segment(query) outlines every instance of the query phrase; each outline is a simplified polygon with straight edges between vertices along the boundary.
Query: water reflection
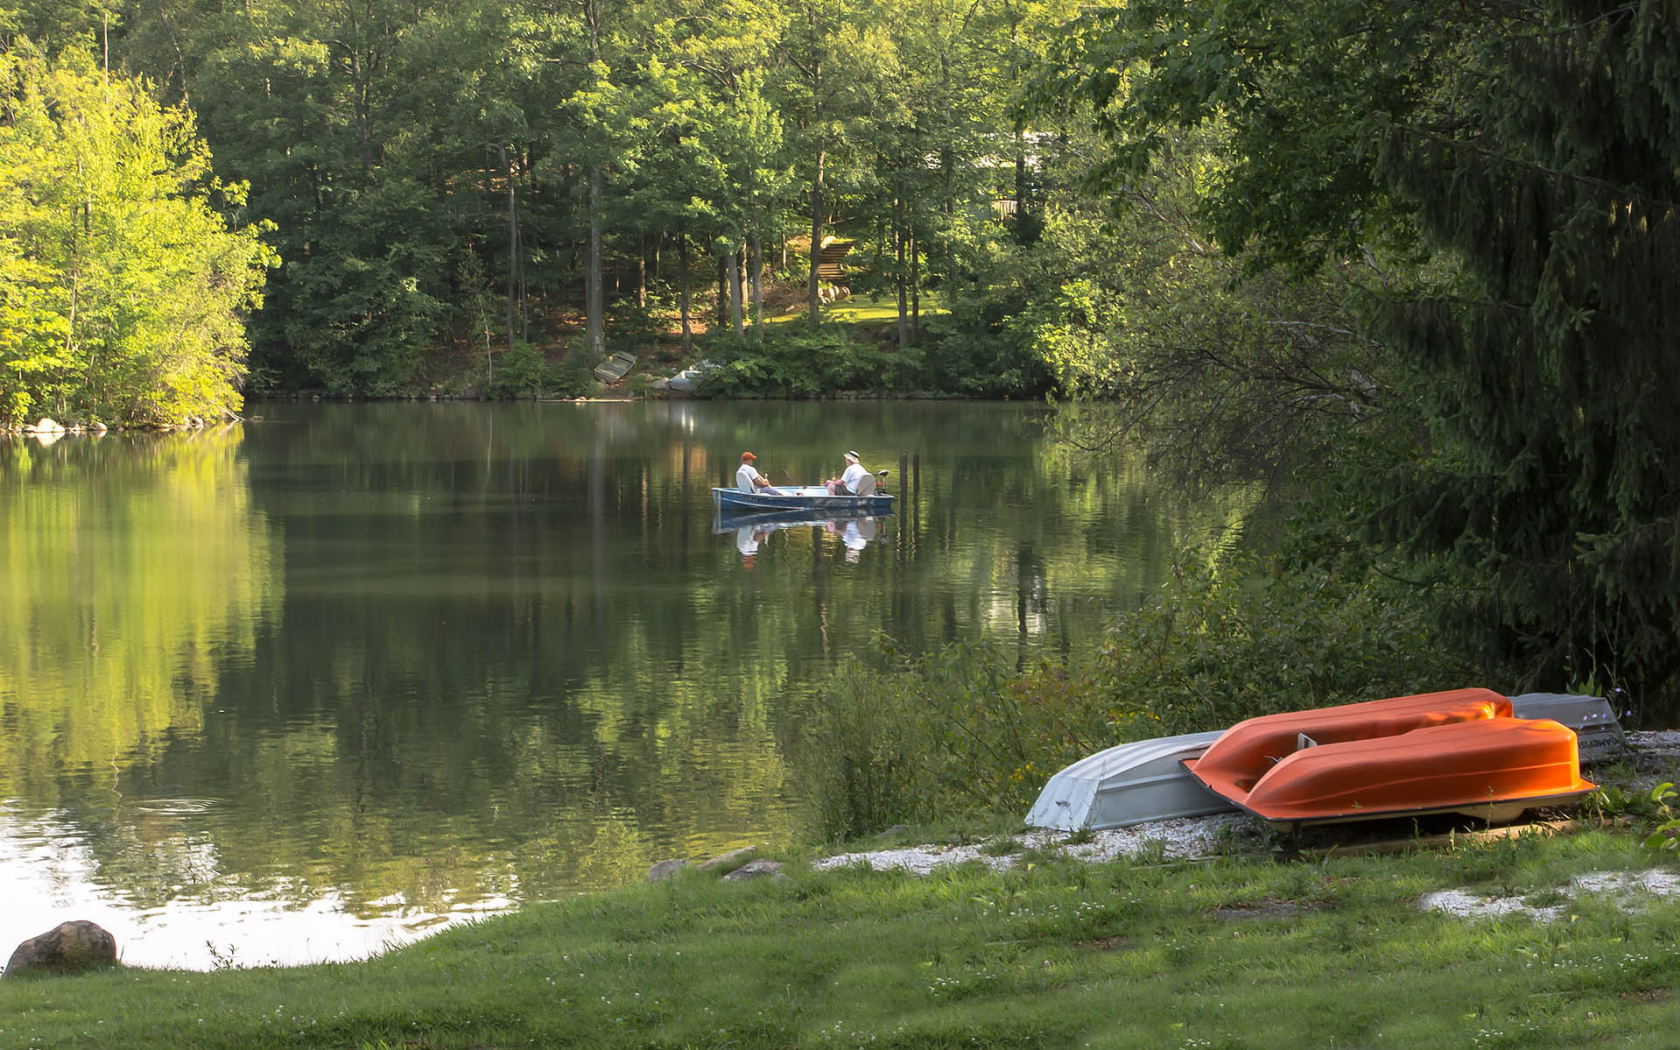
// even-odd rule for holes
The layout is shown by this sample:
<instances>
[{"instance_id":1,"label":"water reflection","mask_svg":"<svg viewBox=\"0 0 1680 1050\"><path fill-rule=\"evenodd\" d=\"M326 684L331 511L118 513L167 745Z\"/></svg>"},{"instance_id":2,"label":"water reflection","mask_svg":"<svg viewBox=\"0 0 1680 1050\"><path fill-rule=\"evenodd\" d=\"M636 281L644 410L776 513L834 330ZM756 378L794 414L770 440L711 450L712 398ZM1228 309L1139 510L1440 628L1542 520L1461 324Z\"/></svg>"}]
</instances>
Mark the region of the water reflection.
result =
<instances>
[{"instance_id":1,"label":"water reflection","mask_svg":"<svg viewBox=\"0 0 1680 1050\"><path fill-rule=\"evenodd\" d=\"M799 824L799 787L787 755L814 690L833 663L887 632L908 652L979 633L1055 650L1096 629L1108 604L1131 604L1163 579L1175 538L1219 538L1247 504L1240 492L1190 506L1138 469L1091 468L1044 453L1033 409L1015 405L682 403L630 405L271 406L262 426L195 435L71 437L52 445L0 440L0 888L18 902L0 921L0 950L69 917L110 918L128 961L198 966L347 957L467 914L637 879L657 860L790 840ZM743 447L773 447L790 477L816 477L862 433L887 436L868 462L912 455L893 515L714 525L710 488L731 481Z\"/></svg>"},{"instance_id":2,"label":"water reflection","mask_svg":"<svg viewBox=\"0 0 1680 1050\"><path fill-rule=\"evenodd\" d=\"M0 805L0 865L8 911L0 923L7 947L73 918L96 922L116 935L121 960L128 965L205 969L217 966L257 966L355 960L512 906L511 899L483 898L443 909L410 906L397 894L371 914L363 914L334 888L254 887L246 885L217 856L214 836L186 820L162 849L148 849L140 859L147 873L138 882L163 881L173 892L152 895L132 890L133 883L111 878L106 856L88 845L81 816L56 811L25 818ZM203 802L181 811L181 817L204 813Z\"/></svg>"},{"instance_id":3,"label":"water reflection","mask_svg":"<svg viewBox=\"0 0 1680 1050\"><path fill-rule=\"evenodd\" d=\"M779 532L810 530L819 535L836 539L846 563L857 564L863 550L880 537L879 515L866 513L838 514L805 510L756 513L720 513L713 521L713 533L732 535L744 569L753 569L763 544Z\"/></svg>"}]
</instances>

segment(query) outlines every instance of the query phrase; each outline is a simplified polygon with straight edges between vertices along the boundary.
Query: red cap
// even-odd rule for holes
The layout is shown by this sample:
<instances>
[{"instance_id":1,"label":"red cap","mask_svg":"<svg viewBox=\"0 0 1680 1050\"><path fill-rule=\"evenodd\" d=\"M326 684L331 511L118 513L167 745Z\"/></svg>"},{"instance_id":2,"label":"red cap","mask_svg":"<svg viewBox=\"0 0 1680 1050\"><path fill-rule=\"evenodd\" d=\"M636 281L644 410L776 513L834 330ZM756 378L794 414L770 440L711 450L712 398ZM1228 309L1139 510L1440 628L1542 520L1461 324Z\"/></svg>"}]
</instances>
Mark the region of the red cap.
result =
<instances>
[{"instance_id":1,"label":"red cap","mask_svg":"<svg viewBox=\"0 0 1680 1050\"><path fill-rule=\"evenodd\" d=\"M757 457L750 451L742 452L741 460L744 461L756 460Z\"/></svg>"}]
</instances>

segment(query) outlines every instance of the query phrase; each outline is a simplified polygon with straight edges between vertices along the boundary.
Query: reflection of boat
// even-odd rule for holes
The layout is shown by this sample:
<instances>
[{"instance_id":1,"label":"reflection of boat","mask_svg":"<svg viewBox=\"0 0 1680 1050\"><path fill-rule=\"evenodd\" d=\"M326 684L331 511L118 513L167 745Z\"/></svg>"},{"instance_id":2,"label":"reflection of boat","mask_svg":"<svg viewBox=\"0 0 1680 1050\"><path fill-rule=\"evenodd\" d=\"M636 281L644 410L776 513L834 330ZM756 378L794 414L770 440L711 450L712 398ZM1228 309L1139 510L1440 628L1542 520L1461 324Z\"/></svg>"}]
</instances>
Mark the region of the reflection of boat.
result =
<instances>
[{"instance_id":1,"label":"reflection of boat","mask_svg":"<svg viewBox=\"0 0 1680 1050\"><path fill-rule=\"evenodd\" d=\"M1594 786L1580 777L1575 731L1550 720L1511 718L1511 700L1485 689L1467 689L1253 718L1231 728L1200 757L1183 763L1210 790L1264 820L1295 825L1433 813L1461 813L1490 820L1508 820L1529 808L1572 801Z\"/></svg>"},{"instance_id":2,"label":"reflection of boat","mask_svg":"<svg viewBox=\"0 0 1680 1050\"><path fill-rule=\"evenodd\" d=\"M745 565L749 567L753 564L762 542L777 531L806 528L813 528L838 537L844 549L847 562L856 562L864 548L877 539L878 531L875 515L858 511L833 511L816 518L810 509L796 511L749 513L745 514L722 512L714 519L712 529L714 534L734 533Z\"/></svg>"},{"instance_id":3,"label":"reflection of boat","mask_svg":"<svg viewBox=\"0 0 1680 1050\"><path fill-rule=\"evenodd\" d=\"M895 497L882 493L867 495L831 495L824 486L777 486L777 495L743 492L736 488L712 488L714 500L720 512L765 511L805 511L825 515L828 511L847 510L880 513L890 512Z\"/></svg>"},{"instance_id":4,"label":"reflection of boat","mask_svg":"<svg viewBox=\"0 0 1680 1050\"><path fill-rule=\"evenodd\" d=\"M1124 743L1081 759L1050 778L1027 817L1027 825L1069 831L1118 827L1150 821L1236 810L1236 803L1211 791L1184 766L1198 758L1222 735L1222 730ZM1517 719L1550 719L1576 732L1578 761L1584 764L1619 753L1626 745L1625 737L1606 699L1597 697L1536 693L1510 697L1510 715ZM1375 728L1409 732L1423 713L1440 706L1438 699L1424 699L1421 704L1377 701ZM1299 744L1300 728L1286 731L1262 752L1282 752ZM1483 695L1472 702L1496 715L1503 707ZM1298 718L1315 713L1303 712L1281 718ZM1368 714L1374 710L1363 705L1352 705Z\"/></svg>"},{"instance_id":5,"label":"reflection of boat","mask_svg":"<svg viewBox=\"0 0 1680 1050\"><path fill-rule=\"evenodd\" d=\"M856 509L833 510L820 513L804 507L774 511L721 509L713 521L712 534L723 534L743 527L776 530L806 527L824 528L830 525L892 514L890 509L884 512Z\"/></svg>"},{"instance_id":6,"label":"reflection of boat","mask_svg":"<svg viewBox=\"0 0 1680 1050\"><path fill-rule=\"evenodd\" d=\"M1221 730L1138 741L1106 749L1068 766L1049 780L1026 819L1027 825L1067 831L1114 828L1155 820L1202 815L1235 809L1233 804L1213 793L1184 769L1182 761L1198 757L1222 735Z\"/></svg>"}]
</instances>

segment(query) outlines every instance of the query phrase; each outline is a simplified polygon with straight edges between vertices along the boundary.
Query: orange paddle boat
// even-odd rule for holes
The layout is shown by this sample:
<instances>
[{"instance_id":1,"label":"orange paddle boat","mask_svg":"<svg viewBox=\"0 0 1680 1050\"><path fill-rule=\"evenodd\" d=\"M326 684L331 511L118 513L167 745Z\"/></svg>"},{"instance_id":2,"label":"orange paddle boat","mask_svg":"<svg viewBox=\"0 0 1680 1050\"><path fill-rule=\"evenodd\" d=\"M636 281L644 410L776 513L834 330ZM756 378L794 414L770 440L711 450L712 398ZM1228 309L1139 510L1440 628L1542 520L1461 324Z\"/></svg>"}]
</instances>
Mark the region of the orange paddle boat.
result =
<instances>
[{"instance_id":1,"label":"orange paddle boat","mask_svg":"<svg viewBox=\"0 0 1680 1050\"><path fill-rule=\"evenodd\" d=\"M1573 801L1596 786L1580 777L1576 732L1554 721L1513 719L1509 699L1485 689L1465 689L1249 719L1231 728L1198 759L1186 761L1183 766L1214 793L1264 820L1295 826L1406 815L1460 813L1495 822L1513 819L1525 809Z\"/></svg>"}]
</instances>

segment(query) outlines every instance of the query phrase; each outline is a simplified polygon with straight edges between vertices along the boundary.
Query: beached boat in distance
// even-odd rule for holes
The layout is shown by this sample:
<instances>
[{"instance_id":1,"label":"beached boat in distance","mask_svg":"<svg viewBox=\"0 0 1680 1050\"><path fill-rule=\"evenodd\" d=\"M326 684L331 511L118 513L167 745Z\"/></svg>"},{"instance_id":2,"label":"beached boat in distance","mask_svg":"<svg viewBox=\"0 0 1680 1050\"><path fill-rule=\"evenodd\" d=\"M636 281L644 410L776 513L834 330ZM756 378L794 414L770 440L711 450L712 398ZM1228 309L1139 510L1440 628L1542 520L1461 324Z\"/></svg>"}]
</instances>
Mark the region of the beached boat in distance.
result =
<instances>
[{"instance_id":1,"label":"beached boat in distance","mask_svg":"<svg viewBox=\"0 0 1680 1050\"><path fill-rule=\"evenodd\" d=\"M1222 735L1222 730L1135 741L1098 752L1063 769L1048 781L1026 819L1028 826L1065 831L1118 828L1155 820L1205 815L1236 809L1232 803L1210 791L1186 771L1182 761L1198 757Z\"/></svg>"},{"instance_id":2,"label":"beached boat in distance","mask_svg":"<svg viewBox=\"0 0 1680 1050\"><path fill-rule=\"evenodd\" d=\"M889 513L894 503L893 495L877 492L869 494L830 494L823 485L807 486L776 486L774 495L762 491L749 493L735 488L712 488L713 498L719 512L725 512L846 511L859 511L877 514Z\"/></svg>"}]
</instances>

